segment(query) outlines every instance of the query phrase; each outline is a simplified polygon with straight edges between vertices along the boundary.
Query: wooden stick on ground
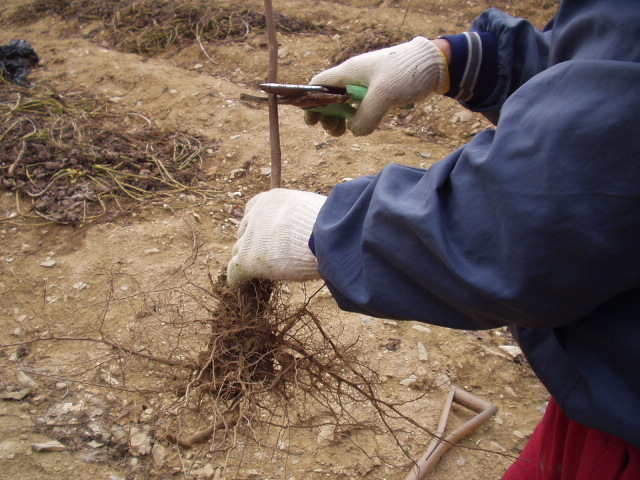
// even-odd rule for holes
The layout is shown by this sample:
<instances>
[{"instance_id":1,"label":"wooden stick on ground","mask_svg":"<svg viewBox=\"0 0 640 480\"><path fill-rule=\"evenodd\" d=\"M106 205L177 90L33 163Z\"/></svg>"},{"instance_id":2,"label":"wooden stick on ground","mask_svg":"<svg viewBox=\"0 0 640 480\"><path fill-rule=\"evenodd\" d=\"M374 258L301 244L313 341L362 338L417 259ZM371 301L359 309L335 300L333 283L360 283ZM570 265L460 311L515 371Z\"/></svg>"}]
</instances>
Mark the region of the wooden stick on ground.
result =
<instances>
[{"instance_id":1,"label":"wooden stick on ground","mask_svg":"<svg viewBox=\"0 0 640 480\"><path fill-rule=\"evenodd\" d=\"M498 407L478 397L459 388L454 388L449 394L438 425L437 437L433 439L429 446L417 462L405 480L422 480L426 479L428 474L433 470L444 453L456 443L474 431L489 420L498 410ZM448 435L443 439L443 435L449 415L451 407L453 401L477 413L475 417Z\"/></svg>"}]
</instances>

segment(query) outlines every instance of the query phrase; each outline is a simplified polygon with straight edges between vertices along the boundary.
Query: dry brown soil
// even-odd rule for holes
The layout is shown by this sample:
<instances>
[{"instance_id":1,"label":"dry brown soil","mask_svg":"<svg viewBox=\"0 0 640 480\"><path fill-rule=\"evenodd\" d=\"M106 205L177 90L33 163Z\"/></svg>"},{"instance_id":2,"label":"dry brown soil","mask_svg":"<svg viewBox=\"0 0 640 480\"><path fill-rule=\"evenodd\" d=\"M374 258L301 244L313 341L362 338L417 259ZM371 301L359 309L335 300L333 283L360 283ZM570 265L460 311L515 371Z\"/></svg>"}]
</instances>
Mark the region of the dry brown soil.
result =
<instances>
[{"instance_id":1,"label":"dry brown soil","mask_svg":"<svg viewBox=\"0 0 640 480\"><path fill-rule=\"evenodd\" d=\"M163 318L143 310L148 298L162 298L165 303L190 309L188 299L181 298L186 264L193 283L207 282L207 274L218 275L228 260L241 210L251 195L268 188L269 137L267 108L239 100L242 93L259 94L254 85L265 80L268 62L265 32L249 27L244 38L178 45L150 57L112 49L101 20L79 21L50 14L31 24L1 26L0 45L14 38L29 40L41 58L41 66L28 77L35 84L46 84L63 93L82 89L109 100L114 111L139 113L161 130L187 132L210 142L202 166L207 184L218 193L203 200L188 193L120 215L78 226L58 225L20 216L14 193L0 190L0 292L0 381L4 394L29 389L24 398L0 399L0 477L10 479L258 478L298 479L345 478L402 479L412 465L403 452L416 459L430 441L427 434L403 423L394 437L384 430L341 427L320 439L320 412L306 411L296 426L284 431L245 426L258 441L240 433L231 450L217 448L219 437L187 452L155 436L164 406L180 404L176 393L162 389L167 376L155 366L123 378L115 350L79 339L106 333L141 352L155 352L176 339L162 337ZM499 406L499 413L461 446L448 451L430 479L498 479L522 449L541 416L548 396L527 365L513 360L499 347L511 341L505 331L467 332L434 327L420 332L411 321L398 323L341 313L325 293L315 299L327 327L346 340L359 338L359 358L383 376L389 399L408 402L405 412L427 428L434 430L447 392L434 387L418 400L409 402L422 388L445 380ZM367 137L329 137L320 129L304 125L297 107L279 108L285 187L328 193L335 183L377 171L390 162L429 167L488 125L480 116L459 114L464 109L448 98L430 98L411 109L391 112L378 131ZM286 82L304 82L327 65L349 41L378 29L402 29L429 37L461 31L490 4L484 0L343 1L275 0L276 12L321 23L328 28L314 32L279 32L279 79ZM499 0L492 4L543 25L554 13L554 3L535 0ZM115 425L144 432L157 453L156 460L117 435ZM184 325L181 349L196 352L206 347L207 337ZM66 448L59 452L35 452L31 445L58 439ZM3 20L27 1L5 0L0 8ZM360 418L377 421L368 404L352 405ZM453 424L469 417L461 408L454 408ZM429 359L419 360L417 342L425 344ZM410 388L399 383L413 375L422 380ZM32 341L44 337L65 337L73 340ZM261 1L245 3L261 11Z\"/></svg>"}]
</instances>

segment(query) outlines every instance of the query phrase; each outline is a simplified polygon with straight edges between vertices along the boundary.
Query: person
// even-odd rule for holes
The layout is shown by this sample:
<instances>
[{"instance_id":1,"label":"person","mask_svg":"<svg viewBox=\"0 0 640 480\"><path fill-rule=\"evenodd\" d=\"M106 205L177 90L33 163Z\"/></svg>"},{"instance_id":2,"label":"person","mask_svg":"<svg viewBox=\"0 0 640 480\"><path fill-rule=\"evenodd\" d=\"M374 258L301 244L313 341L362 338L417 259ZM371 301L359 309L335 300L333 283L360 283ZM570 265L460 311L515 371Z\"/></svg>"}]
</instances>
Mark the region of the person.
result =
<instances>
[{"instance_id":1,"label":"person","mask_svg":"<svg viewBox=\"0 0 640 480\"><path fill-rule=\"evenodd\" d=\"M389 109L442 92L497 124L428 169L389 164L380 173L339 184L325 197L314 193L281 189L260 194L249 201L228 268L228 283L234 288L253 277L297 282L322 277L341 309L387 318L419 321L457 329L486 329L509 326L534 371L552 395L546 412L521 456L505 473L504 479L570 479L627 480L640 478L640 175L640 11L640 3L628 0L563 0L553 20L540 31L529 22L492 8L480 15L467 32L430 41L421 37L400 45L356 56L315 76L309 83L331 85L357 84L369 89L355 117L345 126L358 136L372 133ZM309 113L305 119L339 135L345 129L340 121Z\"/></svg>"}]
</instances>

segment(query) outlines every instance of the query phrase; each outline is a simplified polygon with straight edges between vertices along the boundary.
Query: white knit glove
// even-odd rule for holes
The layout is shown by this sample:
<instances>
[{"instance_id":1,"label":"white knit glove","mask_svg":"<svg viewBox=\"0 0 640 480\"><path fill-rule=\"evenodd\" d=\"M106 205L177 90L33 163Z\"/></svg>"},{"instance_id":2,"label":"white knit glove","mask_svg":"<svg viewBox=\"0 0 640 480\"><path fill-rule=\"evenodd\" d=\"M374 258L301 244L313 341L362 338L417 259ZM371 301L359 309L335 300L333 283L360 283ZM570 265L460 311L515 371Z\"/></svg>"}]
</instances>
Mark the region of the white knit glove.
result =
<instances>
[{"instance_id":1,"label":"white knit glove","mask_svg":"<svg viewBox=\"0 0 640 480\"><path fill-rule=\"evenodd\" d=\"M390 108L405 105L422 100L432 93L445 93L448 89L449 77L446 61L440 49L429 40L423 37L417 37L409 42L356 56L335 67L322 72L311 79L310 83L315 85L340 86L354 85L368 87L368 92L357 110L355 117L350 120L347 125L354 135L368 135L374 131L383 117ZM307 112L304 120L311 125L321 121L328 132L338 136L344 132L344 122L341 126L336 116L331 118Z\"/></svg>"},{"instance_id":2,"label":"white knit glove","mask_svg":"<svg viewBox=\"0 0 640 480\"><path fill-rule=\"evenodd\" d=\"M325 196L309 192L283 189L274 189L259 194L249 201L238 231L238 240L233 247L232 258L227 267L227 282L231 288L238 289L246 282L252 279L262 279L278 281L303 281L320 278L315 257L307 245L317 216L326 199Z\"/></svg>"}]
</instances>

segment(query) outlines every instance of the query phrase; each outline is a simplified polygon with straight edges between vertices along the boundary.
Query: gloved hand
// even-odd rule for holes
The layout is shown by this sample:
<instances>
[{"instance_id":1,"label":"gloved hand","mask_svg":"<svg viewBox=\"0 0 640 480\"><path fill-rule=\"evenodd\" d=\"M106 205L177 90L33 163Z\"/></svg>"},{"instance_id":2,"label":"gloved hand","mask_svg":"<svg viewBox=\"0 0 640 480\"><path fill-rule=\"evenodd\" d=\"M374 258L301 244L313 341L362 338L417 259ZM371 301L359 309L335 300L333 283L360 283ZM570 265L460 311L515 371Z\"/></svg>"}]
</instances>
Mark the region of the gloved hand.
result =
<instances>
[{"instance_id":1,"label":"gloved hand","mask_svg":"<svg viewBox=\"0 0 640 480\"><path fill-rule=\"evenodd\" d=\"M254 278L278 281L304 281L320 278L315 257L307 245L317 216L326 199L324 196L310 192L282 189L275 189L259 194L249 201L238 231L238 240L231 251L233 256L227 267L227 282L231 288L238 289L246 282Z\"/></svg>"},{"instance_id":2,"label":"gloved hand","mask_svg":"<svg viewBox=\"0 0 640 480\"><path fill-rule=\"evenodd\" d=\"M309 83L315 85L340 86L354 85L368 87L368 92L358 109L356 115L348 121L348 128L356 135L368 135L374 131L383 117L390 108L405 105L422 100L432 93L445 93L448 89L449 80L447 63L442 53L430 40L423 37L416 37L412 41L395 46L359 55L348 60L313 77ZM335 117L328 117L316 112L305 112L305 123L313 125L320 121L325 129L334 136L338 136L346 131L345 120Z\"/></svg>"}]
</instances>

